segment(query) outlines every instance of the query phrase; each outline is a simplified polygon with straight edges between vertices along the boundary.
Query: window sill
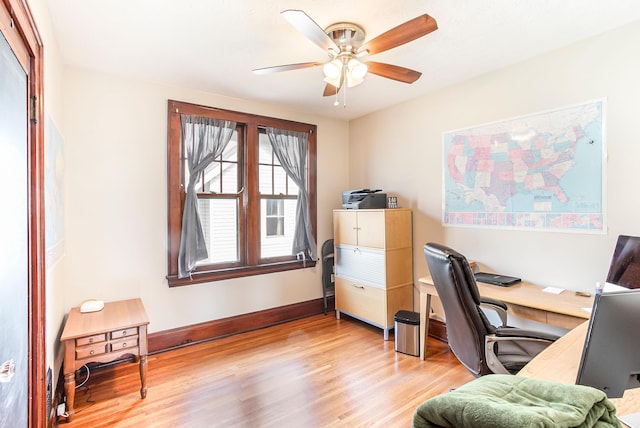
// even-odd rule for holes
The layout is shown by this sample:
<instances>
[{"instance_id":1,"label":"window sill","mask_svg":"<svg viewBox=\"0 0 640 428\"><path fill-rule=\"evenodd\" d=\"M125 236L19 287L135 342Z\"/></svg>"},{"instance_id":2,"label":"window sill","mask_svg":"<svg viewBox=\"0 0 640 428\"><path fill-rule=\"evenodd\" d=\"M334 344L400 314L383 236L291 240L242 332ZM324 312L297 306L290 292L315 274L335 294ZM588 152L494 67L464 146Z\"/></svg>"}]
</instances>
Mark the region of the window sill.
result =
<instances>
[{"instance_id":1,"label":"window sill","mask_svg":"<svg viewBox=\"0 0 640 428\"><path fill-rule=\"evenodd\" d=\"M298 260L292 261L273 263L254 266L238 267L209 271L197 271L192 274L190 278L178 278L176 274L167 276L169 287L175 287L231 279L292 270L315 267L316 262L308 260L305 262Z\"/></svg>"}]
</instances>

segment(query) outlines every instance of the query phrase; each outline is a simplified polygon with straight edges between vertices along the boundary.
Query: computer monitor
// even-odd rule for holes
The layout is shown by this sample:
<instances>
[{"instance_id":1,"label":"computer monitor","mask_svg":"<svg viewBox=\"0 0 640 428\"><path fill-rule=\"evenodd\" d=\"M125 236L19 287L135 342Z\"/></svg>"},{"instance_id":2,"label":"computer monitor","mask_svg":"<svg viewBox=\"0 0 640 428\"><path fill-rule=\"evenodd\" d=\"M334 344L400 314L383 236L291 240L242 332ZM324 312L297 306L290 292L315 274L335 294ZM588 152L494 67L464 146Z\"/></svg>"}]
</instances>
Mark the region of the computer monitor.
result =
<instances>
[{"instance_id":1,"label":"computer monitor","mask_svg":"<svg viewBox=\"0 0 640 428\"><path fill-rule=\"evenodd\" d=\"M622 397L626 389L640 387L640 289L622 291L606 292L596 296L585 341L576 383L591 386L605 392L609 398Z\"/></svg>"},{"instance_id":2,"label":"computer monitor","mask_svg":"<svg viewBox=\"0 0 640 428\"><path fill-rule=\"evenodd\" d=\"M606 281L606 285L613 285L621 287L633 289L640 288L640 237L621 235L618 238L613 254Z\"/></svg>"}]
</instances>

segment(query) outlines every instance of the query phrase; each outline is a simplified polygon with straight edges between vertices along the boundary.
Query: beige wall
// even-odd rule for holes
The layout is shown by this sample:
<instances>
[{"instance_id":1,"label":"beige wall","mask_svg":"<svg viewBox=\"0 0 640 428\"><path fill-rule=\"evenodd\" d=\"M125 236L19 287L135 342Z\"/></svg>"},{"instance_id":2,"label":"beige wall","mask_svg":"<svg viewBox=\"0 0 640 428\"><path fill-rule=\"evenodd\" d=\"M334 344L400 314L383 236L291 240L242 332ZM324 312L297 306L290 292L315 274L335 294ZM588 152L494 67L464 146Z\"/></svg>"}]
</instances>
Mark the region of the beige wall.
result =
<instances>
[{"instance_id":1,"label":"beige wall","mask_svg":"<svg viewBox=\"0 0 640 428\"><path fill-rule=\"evenodd\" d=\"M176 87L109 76L84 70L67 68L64 75L65 148L66 182L65 194L67 226L66 231L67 254L65 296L65 309L92 297L108 301L137 297L142 298L150 318L150 331L154 332L314 299L322 297L320 267L169 289L165 276L167 272L166 140L167 124L167 100L172 99L316 124L318 128L318 239L320 243L332 236L331 210L339 204L339 192L347 184L347 122L320 118L263 104L218 96Z\"/></svg>"},{"instance_id":2,"label":"beige wall","mask_svg":"<svg viewBox=\"0 0 640 428\"><path fill-rule=\"evenodd\" d=\"M350 187L368 186L381 188L398 196L400 205L414 209L414 279L428 273L421 247L430 240L452 246L478 262L481 269L516 275L533 282L578 290L592 291L596 281L604 280L617 234L640 235L640 202L636 188L640 150L638 125L640 90L640 58L635 51L640 42L640 23L635 23L604 35L462 83L350 122L349 145L351 156L349 165ZM606 137L608 157L606 186L608 229L607 235L541 232L503 231L492 229L442 227L442 133L448 131L596 99L607 98Z\"/></svg>"},{"instance_id":3,"label":"beige wall","mask_svg":"<svg viewBox=\"0 0 640 428\"><path fill-rule=\"evenodd\" d=\"M167 100L172 99L310 123L318 125L318 246L332 235L332 209L340 207L339 193L348 185L347 164L348 123L305 114L282 107L235 99L149 82L126 79L65 67L54 37L46 3L42 0L30 0L30 5L45 46L45 110L64 138L65 224L64 256L47 270L47 360L56 378L61 362L59 337L66 312L88 298L99 298L108 301L136 297L142 297L150 318L150 331L154 332L322 297L319 265L315 268L169 289L165 277L167 272L166 141Z\"/></svg>"},{"instance_id":4,"label":"beige wall","mask_svg":"<svg viewBox=\"0 0 640 428\"><path fill-rule=\"evenodd\" d=\"M134 297L142 297L149 315L151 332L163 330L318 298L322 296L319 266L315 268L171 289L166 284L166 135L167 99L173 99L310 123L318 125L318 246L332 235L331 209L340 207L339 192L347 186L347 155L348 123L304 114L284 108L151 83L124 79L65 67L54 36L46 2L33 0L29 2L45 47L44 64L45 111L64 138L65 226L64 255L47 269L46 286L47 366L52 367L55 385L62 362L59 339L66 312L86 299L94 297L108 301Z\"/></svg>"}]
</instances>

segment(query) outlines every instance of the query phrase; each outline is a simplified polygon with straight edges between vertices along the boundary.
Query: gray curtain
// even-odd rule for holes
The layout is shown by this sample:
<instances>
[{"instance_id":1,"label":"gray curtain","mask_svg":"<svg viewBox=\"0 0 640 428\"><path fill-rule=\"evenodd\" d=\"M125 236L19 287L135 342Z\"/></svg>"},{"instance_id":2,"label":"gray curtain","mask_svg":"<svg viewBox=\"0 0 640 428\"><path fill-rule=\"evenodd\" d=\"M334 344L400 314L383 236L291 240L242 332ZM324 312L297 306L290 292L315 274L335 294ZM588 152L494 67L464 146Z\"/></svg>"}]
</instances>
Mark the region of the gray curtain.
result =
<instances>
[{"instance_id":1,"label":"gray curtain","mask_svg":"<svg viewBox=\"0 0 640 428\"><path fill-rule=\"evenodd\" d=\"M312 260L317 260L316 243L312 233L309 208L309 198L306 183L306 165L309 141L307 133L274 128L266 128L266 132L269 138L275 154L288 176L299 187L296 214L295 230L292 249L292 255L303 254L303 257L310 256Z\"/></svg>"},{"instance_id":2,"label":"gray curtain","mask_svg":"<svg viewBox=\"0 0 640 428\"><path fill-rule=\"evenodd\" d=\"M181 119L181 129L182 141L188 166L189 180L186 190L186 195L182 223L180 246L178 258L178 278L184 278L190 276L198 261L208 259L208 253L198 210L196 183L201 178L201 174L224 150L231 138L236 126L235 122L207 118L182 114Z\"/></svg>"}]
</instances>

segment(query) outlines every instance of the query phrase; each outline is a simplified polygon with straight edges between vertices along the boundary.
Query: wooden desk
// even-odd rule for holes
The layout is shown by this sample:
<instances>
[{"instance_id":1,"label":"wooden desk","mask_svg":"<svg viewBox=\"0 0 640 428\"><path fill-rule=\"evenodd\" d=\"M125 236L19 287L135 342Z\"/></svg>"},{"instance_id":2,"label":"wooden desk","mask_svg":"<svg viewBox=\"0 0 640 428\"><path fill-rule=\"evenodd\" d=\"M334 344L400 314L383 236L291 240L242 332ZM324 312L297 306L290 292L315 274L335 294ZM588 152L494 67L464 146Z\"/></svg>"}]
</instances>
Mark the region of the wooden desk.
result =
<instances>
[{"instance_id":1,"label":"wooden desk","mask_svg":"<svg viewBox=\"0 0 640 428\"><path fill-rule=\"evenodd\" d=\"M579 327L575 328L555 342L539 354L524 367L517 375L521 376L553 381L569 384L575 384L587 329L589 322L583 322ZM640 388L627 390L622 398L614 398L610 399L617 409L617 414L622 416L634 413L640 412Z\"/></svg>"},{"instance_id":2,"label":"wooden desk","mask_svg":"<svg viewBox=\"0 0 640 428\"><path fill-rule=\"evenodd\" d=\"M502 301L508 305L510 314L521 317L565 328L573 328L581 324L588 319L590 314L581 308L591 308L593 304L593 297L577 296L574 291L567 290L557 295L543 292L543 287L526 282L522 282L509 287L503 287L477 282L478 288L481 296L497 299ZM419 309L420 315L420 358L424 360L428 330L429 316L431 309L431 296L437 296L437 292L431 277L419 277L420 305Z\"/></svg>"},{"instance_id":3,"label":"wooden desk","mask_svg":"<svg viewBox=\"0 0 640 428\"><path fill-rule=\"evenodd\" d=\"M68 420L70 421L74 413L75 385L75 373L77 369L90 362L104 363L114 361L129 355L134 355L139 365L141 384L140 394L142 399L146 398L147 344L147 327L149 321L143 305L140 299L129 300L106 303L101 311L89 313L81 313L79 307L72 308L67 319L61 338L64 345L64 367L65 391L67 398L67 406Z\"/></svg>"}]
</instances>

